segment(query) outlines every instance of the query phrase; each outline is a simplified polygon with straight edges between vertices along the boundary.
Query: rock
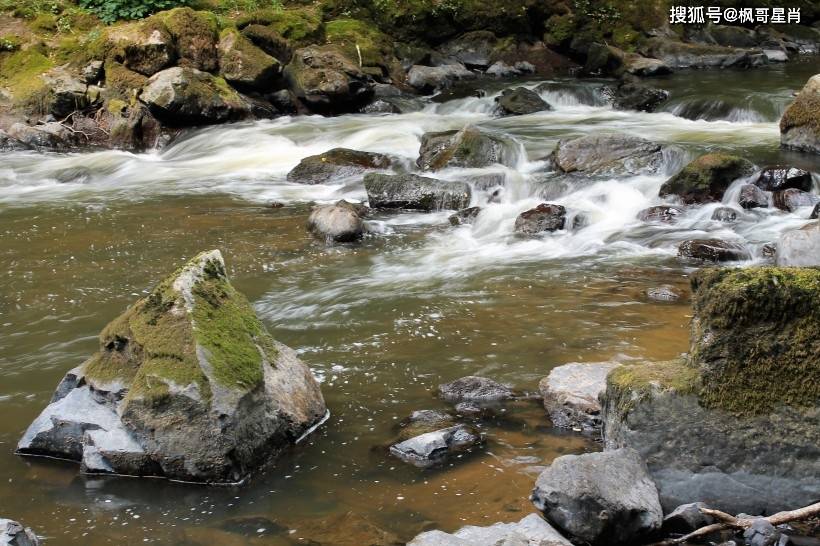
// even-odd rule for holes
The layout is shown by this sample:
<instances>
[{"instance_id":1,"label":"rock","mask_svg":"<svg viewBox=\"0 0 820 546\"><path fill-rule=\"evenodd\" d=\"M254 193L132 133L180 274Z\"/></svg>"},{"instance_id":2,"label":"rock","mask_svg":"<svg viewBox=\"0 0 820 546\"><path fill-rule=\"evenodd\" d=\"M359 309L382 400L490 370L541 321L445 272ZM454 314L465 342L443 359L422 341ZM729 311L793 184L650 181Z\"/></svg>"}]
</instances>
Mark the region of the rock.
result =
<instances>
[{"instance_id":1,"label":"rock","mask_svg":"<svg viewBox=\"0 0 820 546\"><path fill-rule=\"evenodd\" d=\"M466 425L457 425L447 428L422 434L391 446L390 453L405 462L421 468L427 468L443 464L453 457L468 451L481 443L482 439L479 433L474 429Z\"/></svg>"},{"instance_id":2,"label":"rock","mask_svg":"<svg viewBox=\"0 0 820 546\"><path fill-rule=\"evenodd\" d=\"M89 85L97 85L104 77L104 71L103 69L104 65L103 61L97 60L93 60L84 66L81 72L82 81Z\"/></svg>"},{"instance_id":3,"label":"rock","mask_svg":"<svg viewBox=\"0 0 820 546\"><path fill-rule=\"evenodd\" d=\"M740 188L740 192L738 200L739 205L744 209L763 208L768 208L768 197L766 193L757 186L752 184L745 184Z\"/></svg>"},{"instance_id":4,"label":"rock","mask_svg":"<svg viewBox=\"0 0 820 546\"><path fill-rule=\"evenodd\" d=\"M502 115L524 115L552 109L552 107L547 103L535 92L526 88L520 87L513 89L506 89L495 100Z\"/></svg>"},{"instance_id":5,"label":"rock","mask_svg":"<svg viewBox=\"0 0 820 546\"><path fill-rule=\"evenodd\" d=\"M743 534L744 542L747 546L776 546L779 542L781 538L781 533L770 523L763 518L756 518L750 527L744 530Z\"/></svg>"},{"instance_id":6,"label":"rock","mask_svg":"<svg viewBox=\"0 0 820 546\"><path fill-rule=\"evenodd\" d=\"M269 91L281 73L281 66L278 60L258 48L247 38L234 29L227 29L222 32L218 45L219 67L219 74L227 81L238 88L242 88L250 90Z\"/></svg>"},{"instance_id":7,"label":"rock","mask_svg":"<svg viewBox=\"0 0 820 546\"><path fill-rule=\"evenodd\" d=\"M714 519L710 516L705 515L699 508L708 508L703 502L694 502L678 506L663 518L662 530L666 534L686 534L713 523Z\"/></svg>"},{"instance_id":8,"label":"rock","mask_svg":"<svg viewBox=\"0 0 820 546\"><path fill-rule=\"evenodd\" d=\"M11 126L8 131L8 136L15 140L19 145L30 149L47 150L65 150L73 148L75 144L74 134L66 127L58 122L48 122L48 123L32 126L21 123L16 123Z\"/></svg>"},{"instance_id":9,"label":"rock","mask_svg":"<svg viewBox=\"0 0 820 546\"><path fill-rule=\"evenodd\" d=\"M550 156L550 160L556 169L565 173L578 172L586 174L615 174L630 175L656 172L660 170L663 160L663 146L638 137L622 134L593 134L576 138L561 140Z\"/></svg>"},{"instance_id":10,"label":"rock","mask_svg":"<svg viewBox=\"0 0 820 546\"><path fill-rule=\"evenodd\" d=\"M542 379L539 384L539 390L543 398L544 407L552 422L556 427L579 429L586 431L600 430L602 423L600 415L601 409L598 397L606 388L606 375L620 363L615 362L600 362L598 363L572 363L559 366L553 369L548 376Z\"/></svg>"},{"instance_id":11,"label":"rock","mask_svg":"<svg viewBox=\"0 0 820 546\"><path fill-rule=\"evenodd\" d=\"M755 169L753 164L743 158L721 153L709 153L698 158L688 164L678 173L667 180L661 187L659 193L660 197L677 196L687 204L708 202L721 200L725 192L734 180L749 176Z\"/></svg>"},{"instance_id":12,"label":"rock","mask_svg":"<svg viewBox=\"0 0 820 546\"><path fill-rule=\"evenodd\" d=\"M498 78L507 78L520 75L521 71L515 67L509 65L503 61L496 61L486 70L485 74L491 76Z\"/></svg>"},{"instance_id":13,"label":"rock","mask_svg":"<svg viewBox=\"0 0 820 546\"><path fill-rule=\"evenodd\" d=\"M689 358L659 363L626 364L609 374L606 393L602 398L606 449L629 446L641 452L657 485L663 507L669 512L678 505L697 501L729 513L767 514L804 507L820 497L820 370L808 356L820 352L820 321L815 310L820 292L820 270L809 268L754 267L750 268L704 268L692 277L694 311Z\"/></svg>"},{"instance_id":14,"label":"rock","mask_svg":"<svg viewBox=\"0 0 820 546\"><path fill-rule=\"evenodd\" d=\"M491 31L473 31L464 34L443 44L439 48L440 53L446 57L455 59L467 67L472 69L485 70L494 62L498 46L498 39Z\"/></svg>"},{"instance_id":15,"label":"rock","mask_svg":"<svg viewBox=\"0 0 820 546\"><path fill-rule=\"evenodd\" d=\"M626 73L636 76L654 76L668 74L672 70L662 60L652 59L633 53L628 53L614 46L604 44L594 43L589 46L584 72L591 75L603 75L620 76Z\"/></svg>"},{"instance_id":16,"label":"rock","mask_svg":"<svg viewBox=\"0 0 820 546\"><path fill-rule=\"evenodd\" d=\"M307 227L311 233L327 242L351 242L361 239L364 233L364 224L355 204L342 200L333 205L323 205L314 208L308 218Z\"/></svg>"},{"instance_id":17,"label":"rock","mask_svg":"<svg viewBox=\"0 0 820 546\"><path fill-rule=\"evenodd\" d=\"M293 52L288 41L279 33L269 26L257 24L250 24L242 29L242 34L262 50L282 63L288 63L292 58Z\"/></svg>"},{"instance_id":18,"label":"rock","mask_svg":"<svg viewBox=\"0 0 820 546\"><path fill-rule=\"evenodd\" d=\"M471 198L471 191L469 185L463 182L445 181L411 174L391 175L369 173L364 176L364 185L367 193L370 206L374 208L387 208L416 209L430 211L447 209L458 210L468 206Z\"/></svg>"},{"instance_id":19,"label":"rock","mask_svg":"<svg viewBox=\"0 0 820 546\"><path fill-rule=\"evenodd\" d=\"M219 123L227 121L241 119L249 115L249 106L238 93L210 74L191 68L173 67L154 74L148 81L139 98L157 118L171 125L181 125Z\"/></svg>"},{"instance_id":20,"label":"rock","mask_svg":"<svg viewBox=\"0 0 820 546\"><path fill-rule=\"evenodd\" d=\"M45 106L55 118L63 119L75 112L80 111L89 106L89 100L87 94L87 84L82 81L79 76L71 73L64 67L56 67L43 74L42 78L49 91Z\"/></svg>"},{"instance_id":21,"label":"rock","mask_svg":"<svg viewBox=\"0 0 820 546\"><path fill-rule=\"evenodd\" d=\"M679 300L681 296L680 292L672 286L668 285L661 285L663 286L654 287L647 289L646 296L651 300L659 302L675 302Z\"/></svg>"},{"instance_id":22,"label":"rock","mask_svg":"<svg viewBox=\"0 0 820 546\"><path fill-rule=\"evenodd\" d=\"M662 521L662 513L657 490L639 453L631 448L610 451L558 457L537 479L531 498L535 506L544 513L546 518L571 540L596 545L623 545L635 543L660 529Z\"/></svg>"},{"instance_id":23,"label":"rock","mask_svg":"<svg viewBox=\"0 0 820 546\"><path fill-rule=\"evenodd\" d=\"M29 528L24 527L18 522L7 519L0 518L0 546L39 546L40 542L34 532Z\"/></svg>"},{"instance_id":24,"label":"rock","mask_svg":"<svg viewBox=\"0 0 820 546\"><path fill-rule=\"evenodd\" d=\"M682 242L679 246L678 252L678 256L688 258L705 261L718 262L750 260L751 256L747 249L741 244L717 239L695 239Z\"/></svg>"},{"instance_id":25,"label":"rock","mask_svg":"<svg viewBox=\"0 0 820 546\"><path fill-rule=\"evenodd\" d=\"M460 225L466 225L474 223L476 218L481 211L481 207L476 206L464 209L461 210L449 217L450 224L455 226Z\"/></svg>"},{"instance_id":26,"label":"rock","mask_svg":"<svg viewBox=\"0 0 820 546\"><path fill-rule=\"evenodd\" d=\"M737 221L738 215L737 211L729 207L717 207L713 212L711 219L715 221L727 223L732 223Z\"/></svg>"},{"instance_id":27,"label":"rock","mask_svg":"<svg viewBox=\"0 0 820 546\"><path fill-rule=\"evenodd\" d=\"M515 232L525 234L537 234L545 232L551 232L564 229L566 222L566 209L560 205L542 203L536 207L521 213L517 216L514 227Z\"/></svg>"},{"instance_id":28,"label":"rock","mask_svg":"<svg viewBox=\"0 0 820 546\"><path fill-rule=\"evenodd\" d=\"M685 210L683 207L668 205L659 205L644 209L638 213L637 218L642 221L647 222L674 223L679 215L684 214Z\"/></svg>"},{"instance_id":29,"label":"rock","mask_svg":"<svg viewBox=\"0 0 820 546\"><path fill-rule=\"evenodd\" d=\"M394 104L383 99L377 99L362 108L360 113L371 114L394 114L401 113L401 110Z\"/></svg>"},{"instance_id":30,"label":"rock","mask_svg":"<svg viewBox=\"0 0 820 546\"><path fill-rule=\"evenodd\" d=\"M793 188L774 192L772 195L772 200L775 207L788 212L793 212L802 207L814 207L820 200L819 196Z\"/></svg>"},{"instance_id":31,"label":"rock","mask_svg":"<svg viewBox=\"0 0 820 546\"><path fill-rule=\"evenodd\" d=\"M488 527L466 526L451 534L436 530L424 532L409 542L407 546L485 546L489 545L504 546L571 546L570 542L564 538L542 518L536 514L531 514L515 523L497 523Z\"/></svg>"},{"instance_id":32,"label":"rock","mask_svg":"<svg viewBox=\"0 0 820 546\"><path fill-rule=\"evenodd\" d=\"M0 152L22 151L30 149L30 147L22 142L12 137L7 133L1 130L0 131Z\"/></svg>"},{"instance_id":33,"label":"rock","mask_svg":"<svg viewBox=\"0 0 820 546\"><path fill-rule=\"evenodd\" d=\"M219 40L217 18L214 13L206 11L196 11L188 7L180 7L159 13L154 17L162 19L165 26L173 38L179 58L177 64L183 67L192 68L207 72L215 72L218 67L218 59L217 44Z\"/></svg>"},{"instance_id":34,"label":"rock","mask_svg":"<svg viewBox=\"0 0 820 546\"><path fill-rule=\"evenodd\" d=\"M685 43L678 41L660 37L649 38L641 51L644 55L661 60L672 69L697 68L726 68L730 67L747 68L767 63L765 55L759 49L744 49L714 45Z\"/></svg>"},{"instance_id":35,"label":"rock","mask_svg":"<svg viewBox=\"0 0 820 546\"><path fill-rule=\"evenodd\" d=\"M820 73L811 77L795 99L785 111L780 121L781 143L783 147L807 152L820 153Z\"/></svg>"},{"instance_id":36,"label":"rock","mask_svg":"<svg viewBox=\"0 0 820 546\"><path fill-rule=\"evenodd\" d=\"M320 390L308 367L296 357L296 353L270 336L246 299L229 284L219 250L200 254L155 287L149 296L140 300L102 330L99 351L64 377L47 408L36 418L17 445L17 454L56 457L80 462L84 472L163 477L191 482L238 483L308 431L327 413Z\"/></svg>"},{"instance_id":37,"label":"rock","mask_svg":"<svg viewBox=\"0 0 820 546\"><path fill-rule=\"evenodd\" d=\"M392 159L387 155L341 148L335 148L326 152L304 158L287 176L287 181L303 184L315 184L338 183L342 179L357 176L370 171L389 169L393 163Z\"/></svg>"},{"instance_id":38,"label":"rock","mask_svg":"<svg viewBox=\"0 0 820 546\"><path fill-rule=\"evenodd\" d=\"M177 60L177 52L173 38L164 23L156 18L150 18L142 21L111 27L108 33L108 40L122 49L122 64L128 69L146 76L151 76L172 65Z\"/></svg>"},{"instance_id":39,"label":"rock","mask_svg":"<svg viewBox=\"0 0 820 546\"><path fill-rule=\"evenodd\" d=\"M667 91L636 81L627 79L622 81L616 86L610 86L603 89L604 96L607 97L615 108L621 110L631 110L647 112L653 112L664 102L668 99L669 95Z\"/></svg>"},{"instance_id":40,"label":"rock","mask_svg":"<svg viewBox=\"0 0 820 546\"><path fill-rule=\"evenodd\" d=\"M373 81L354 61L350 59L336 46L330 44L322 46L314 45L296 50L291 61L285 69L284 73L290 89L296 97L308 107L316 111L336 113L356 110L368 102L373 93Z\"/></svg>"},{"instance_id":41,"label":"rock","mask_svg":"<svg viewBox=\"0 0 820 546\"><path fill-rule=\"evenodd\" d=\"M476 74L468 69L462 64L453 64L434 67L415 65L409 71L407 77L407 83L412 87L422 93L428 94L448 88L456 82L466 80L471 80L476 78Z\"/></svg>"},{"instance_id":42,"label":"rock","mask_svg":"<svg viewBox=\"0 0 820 546\"><path fill-rule=\"evenodd\" d=\"M454 404L469 402L481 405L489 404L490 405L515 398L515 393L507 386L490 379L476 376L467 376L438 386L438 393L441 398L450 403Z\"/></svg>"},{"instance_id":43,"label":"rock","mask_svg":"<svg viewBox=\"0 0 820 546\"><path fill-rule=\"evenodd\" d=\"M421 137L420 156L417 161L417 165L423 170L434 171L452 167L471 168L480 168L499 163L505 165L512 165L515 159L511 143L505 139L483 131L473 126L467 126L463 130L426 133Z\"/></svg>"},{"instance_id":44,"label":"rock","mask_svg":"<svg viewBox=\"0 0 820 546\"><path fill-rule=\"evenodd\" d=\"M809 219L818 219L820 216L820 203L818 203L814 208L811 213L809 217ZM0 150L2 150L2 135L0 135Z\"/></svg>"},{"instance_id":45,"label":"rock","mask_svg":"<svg viewBox=\"0 0 820 546\"><path fill-rule=\"evenodd\" d=\"M777 191L791 188L806 191L811 191L813 187L812 174L809 172L799 168L784 166L765 167L752 183L761 189L767 191Z\"/></svg>"},{"instance_id":46,"label":"rock","mask_svg":"<svg viewBox=\"0 0 820 546\"><path fill-rule=\"evenodd\" d=\"M802 229L788 231L781 236L776 248L775 257L775 264L782 267L820 267L820 229L811 224Z\"/></svg>"}]
</instances>

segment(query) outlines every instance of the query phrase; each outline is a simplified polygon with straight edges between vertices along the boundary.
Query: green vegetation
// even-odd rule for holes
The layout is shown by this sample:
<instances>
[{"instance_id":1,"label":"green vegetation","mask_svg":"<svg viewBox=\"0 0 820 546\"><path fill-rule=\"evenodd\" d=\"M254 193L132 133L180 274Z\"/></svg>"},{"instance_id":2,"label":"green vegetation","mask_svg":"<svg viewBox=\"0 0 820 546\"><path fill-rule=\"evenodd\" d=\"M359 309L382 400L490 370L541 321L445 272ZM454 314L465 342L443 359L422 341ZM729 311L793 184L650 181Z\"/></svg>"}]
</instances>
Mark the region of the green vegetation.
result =
<instances>
[{"instance_id":1,"label":"green vegetation","mask_svg":"<svg viewBox=\"0 0 820 546\"><path fill-rule=\"evenodd\" d=\"M94 13L103 21L107 23L112 23L118 20L125 19L138 19L159 11L165 10L185 5L186 0L79 0L80 6Z\"/></svg>"},{"instance_id":2,"label":"green vegetation","mask_svg":"<svg viewBox=\"0 0 820 546\"><path fill-rule=\"evenodd\" d=\"M339 19L328 22L325 27L327 42L340 46L347 57L356 61L361 54L361 66L381 66L386 64L394 55L392 40L386 35L379 31L374 25L353 19Z\"/></svg>"},{"instance_id":3,"label":"green vegetation","mask_svg":"<svg viewBox=\"0 0 820 546\"><path fill-rule=\"evenodd\" d=\"M780 128L781 132L785 132L794 127L807 127L812 129L816 134L820 134L820 81L813 83L809 83L804 91L800 93L791 105L786 109L780 122ZM816 75L813 79L819 79Z\"/></svg>"},{"instance_id":4,"label":"green vegetation","mask_svg":"<svg viewBox=\"0 0 820 546\"><path fill-rule=\"evenodd\" d=\"M625 364L614 369L607 377L607 395L612 397L616 404L618 415L625 416L635 405L651 396L656 391L671 391L683 395L697 393L700 380L697 369L691 367L682 359L662 362L647 362L631 364Z\"/></svg>"}]
</instances>

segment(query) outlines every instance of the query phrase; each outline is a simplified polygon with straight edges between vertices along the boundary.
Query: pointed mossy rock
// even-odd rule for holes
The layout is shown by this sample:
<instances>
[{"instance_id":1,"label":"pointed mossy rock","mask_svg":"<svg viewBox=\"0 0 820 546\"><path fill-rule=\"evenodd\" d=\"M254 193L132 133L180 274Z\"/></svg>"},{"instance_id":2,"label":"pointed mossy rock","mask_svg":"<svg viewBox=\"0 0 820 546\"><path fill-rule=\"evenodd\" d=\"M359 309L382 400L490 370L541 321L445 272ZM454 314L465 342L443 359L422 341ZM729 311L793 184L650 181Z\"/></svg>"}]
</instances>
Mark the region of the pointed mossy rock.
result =
<instances>
[{"instance_id":1,"label":"pointed mossy rock","mask_svg":"<svg viewBox=\"0 0 820 546\"><path fill-rule=\"evenodd\" d=\"M100 350L79 367L69 372L58 387L50 404L31 425L18 445L18 453L78 460L86 472L165 477L178 480L214 483L238 483L288 445L294 443L324 417L327 411L318 385L307 366L298 359L293 350L273 340L249 303L229 282L221 254L217 250L202 253L159 284L152 292L106 326L100 335Z\"/></svg>"},{"instance_id":2,"label":"pointed mossy rock","mask_svg":"<svg viewBox=\"0 0 820 546\"><path fill-rule=\"evenodd\" d=\"M786 148L815 153L820 153L820 73L812 76L794 100L785 111L780 121L781 145Z\"/></svg>"},{"instance_id":3,"label":"pointed mossy rock","mask_svg":"<svg viewBox=\"0 0 820 546\"><path fill-rule=\"evenodd\" d=\"M733 181L751 175L755 170L755 166L749 161L740 157L723 153L708 153L697 158L685 166L681 171L670 178L662 185L659 191L659 197L677 196L685 203L690 204L720 201L726 191L731 185Z\"/></svg>"}]
</instances>

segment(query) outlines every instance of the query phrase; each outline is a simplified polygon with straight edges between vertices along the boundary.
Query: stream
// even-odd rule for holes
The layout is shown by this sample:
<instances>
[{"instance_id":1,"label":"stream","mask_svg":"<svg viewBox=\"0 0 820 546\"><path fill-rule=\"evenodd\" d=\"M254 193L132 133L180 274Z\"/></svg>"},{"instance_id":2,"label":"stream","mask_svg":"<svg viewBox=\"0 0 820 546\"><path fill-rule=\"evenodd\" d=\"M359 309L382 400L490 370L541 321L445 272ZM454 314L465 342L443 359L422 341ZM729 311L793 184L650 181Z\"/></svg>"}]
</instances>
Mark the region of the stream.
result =
<instances>
[{"instance_id":1,"label":"stream","mask_svg":"<svg viewBox=\"0 0 820 546\"><path fill-rule=\"evenodd\" d=\"M785 163L820 173L820 158L780 150L778 120L795 93L820 67L820 59L806 56L791 63L750 71L683 72L650 81L670 92L670 101L657 113L618 111L589 99L604 81L561 79L541 95L555 110L517 117L494 117L494 96L514 84L534 88L542 81L480 82L487 95L422 105L422 110L405 114L290 117L192 130L161 151L139 155L118 151L66 154L20 152L0 154L0 430L0 513L32 527L54 544L98 546L103 544L352 545L406 541L423 530L516 520L533 511L528 496L538 472L558 455L601 450L594 438L552 427L537 400L520 401L480 428L488 436L485 448L437 470L422 471L390 457L386 451L401 421L416 409L447 409L433 394L438 384L467 375L484 375L532 393L553 367L570 362L673 358L689 348L688 274L699 265L676 258L678 244L685 239L711 237L744 242L753 253L747 265L763 262L763 245L808 222L809 208L789 214L772 208L741 212L737 223L723 224L710 219L716 203L689 210L673 225L637 221L638 211L663 202L656 194L665 179L704 151L729 151L760 165ZM297 350L320 380L331 417L320 429L242 487L204 487L157 480L79 475L76 464L14 456L16 441L49 400L60 378L96 350L100 329L184 260L212 247L223 251L234 286L247 295L274 337ZM514 138L520 149L515 167L441 171L440 178L493 174L504 176L499 202L486 204L495 187L474 190L472 204L485 206L475 225L450 226L447 212L377 212L368 219L369 234L361 244L329 247L309 237L304 226L312 203L367 199L359 176L316 186L287 183L285 176L302 158L338 147L392 154L412 169L423 133L461 128L469 124ZM660 174L613 178L549 178L545 159L559 139L599 132L624 132L678 147ZM524 239L512 234L516 215L547 200L584 213L590 223L583 229ZM649 300L646 290L668 284L685 295L675 304ZM724 201L731 205L738 192L729 191Z\"/></svg>"}]
</instances>

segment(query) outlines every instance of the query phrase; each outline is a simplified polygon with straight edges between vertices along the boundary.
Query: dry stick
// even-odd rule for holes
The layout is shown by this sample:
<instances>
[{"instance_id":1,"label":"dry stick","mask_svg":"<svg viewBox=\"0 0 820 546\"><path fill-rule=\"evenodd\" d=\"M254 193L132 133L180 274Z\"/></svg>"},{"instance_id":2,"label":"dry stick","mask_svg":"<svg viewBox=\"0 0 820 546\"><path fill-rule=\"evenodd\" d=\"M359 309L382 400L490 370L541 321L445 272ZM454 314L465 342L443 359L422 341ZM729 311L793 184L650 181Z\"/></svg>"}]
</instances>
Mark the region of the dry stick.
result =
<instances>
[{"instance_id":1,"label":"dry stick","mask_svg":"<svg viewBox=\"0 0 820 546\"><path fill-rule=\"evenodd\" d=\"M665 546L679 544L698 537L729 528L740 529L748 529L757 519L762 519L773 525L779 525L785 523L806 519L811 517L820 516L820 502L796 510L779 512L770 516L762 518L739 518L718 510L706 508L700 508L701 513L722 521L698 529L684 536L674 539L670 539L657 543L652 546Z\"/></svg>"}]
</instances>

